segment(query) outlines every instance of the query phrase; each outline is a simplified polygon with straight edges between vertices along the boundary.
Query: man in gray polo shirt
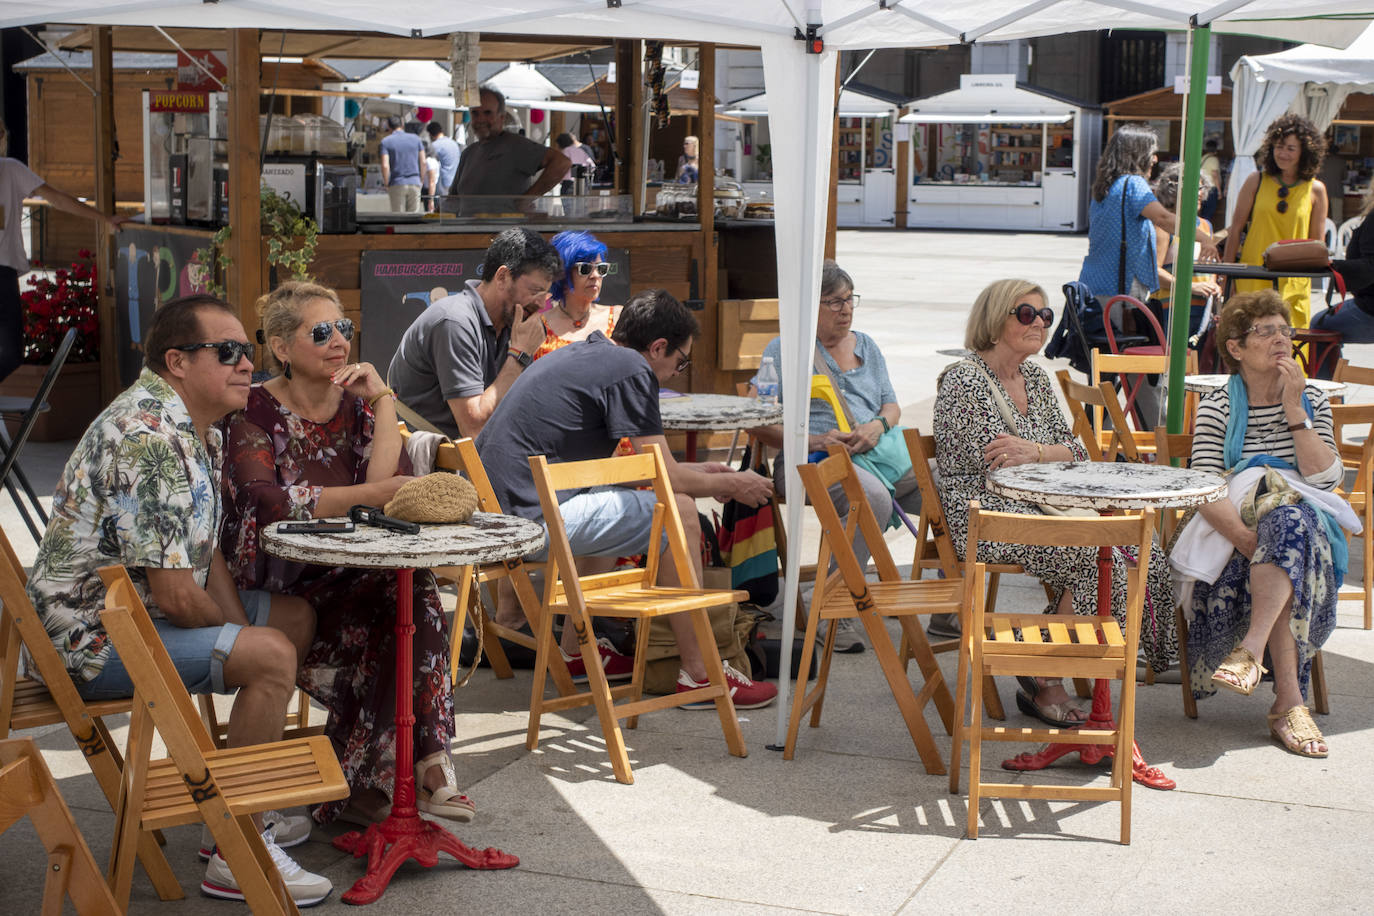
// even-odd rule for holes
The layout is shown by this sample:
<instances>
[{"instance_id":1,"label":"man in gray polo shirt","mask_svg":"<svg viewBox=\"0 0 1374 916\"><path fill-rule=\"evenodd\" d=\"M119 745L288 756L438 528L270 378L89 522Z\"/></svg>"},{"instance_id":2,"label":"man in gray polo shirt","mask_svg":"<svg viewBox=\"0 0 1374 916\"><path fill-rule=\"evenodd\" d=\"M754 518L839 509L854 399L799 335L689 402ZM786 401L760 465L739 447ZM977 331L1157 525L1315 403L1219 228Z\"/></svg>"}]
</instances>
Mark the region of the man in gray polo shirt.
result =
<instances>
[{"instance_id":1,"label":"man in gray polo shirt","mask_svg":"<svg viewBox=\"0 0 1374 916\"><path fill-rule=\"evenodd\" d=\"M478 141L468 146L459 160L452 193L460 198L457 202L462 214L520 211L528 208L532 199L541 196L558 184L570 170L571 162L561 151L504 130L505 98L500 92L484 86L480 92L480 107L470 110L471 128ZM472 195L482 196L466 202L461 198Z\"/></svg>"},{"instance_id":2,"label":"man in gray polo shirt","mask_svg":"<svg viewBox=\"0 0 1374 916\"><path fill-rule=\"evenodd\" d=\"M476 437L502 397L529 363L545 336L544 324L537 316L553 280L563 269L557 251L537 233L519 227L500 232L486 252L479 280L469 280L462 291L432 303L405 332L388 371L388 382L398 399L450 437Z\"/></svg>"}]
</instances>

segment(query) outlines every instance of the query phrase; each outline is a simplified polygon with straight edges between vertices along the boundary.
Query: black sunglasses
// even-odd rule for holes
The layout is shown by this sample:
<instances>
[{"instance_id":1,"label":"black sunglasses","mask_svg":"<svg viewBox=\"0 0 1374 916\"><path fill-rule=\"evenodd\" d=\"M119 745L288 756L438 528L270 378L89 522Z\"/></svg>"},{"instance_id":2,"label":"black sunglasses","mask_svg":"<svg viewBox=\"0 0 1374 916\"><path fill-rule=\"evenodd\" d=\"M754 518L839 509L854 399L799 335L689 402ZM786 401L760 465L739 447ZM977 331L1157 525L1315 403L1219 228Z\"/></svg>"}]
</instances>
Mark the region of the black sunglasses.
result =
<instances>
[{"instance_id":1,"label":"black sunglasses","mask_svg":"<svg viewBox=\"0 0 1374 916\"><path fill-rule=\"evenodd\" d=\"M346 341L351 341L354 334L354 324L352 320L347 318L341 318L332 322L326 321L315 324L310 330L312 342L316 345L322 346L329 342L333 335L334 330L338 331Z\"/></svg>"},{"instance_id":2,"label":"black sunglasses","mask_svg":"<svg viewBox=\"0 0 1374 916\"><path fill-rule=\"evenodd\" d=\"M1054 312L1048 307L1043 307L1038 310L1026 303L1021 303L1008 313L1014 315L1021 324L1029 326L1034 322L1037 317L1043 320L1046 326L1053 324Z\"/></svg>"},{"instance_id":3,"label":"black sunglasses","mask_svg":"<svg viewBox=\"0 0 1374 916\"><path fill-rule=\"evenodd\" d=\"M192 352L204 349L213 349L217 351L217 359L221 364L229 366L236 366L245 355L251 362L254 357L255 347L252 343L229 340L217 342L210 342L175 346L170 349L188 352Z\"/></svg>"},{"instance_id":4,"label":"black sunglasses","mask_svg":"<svg viewBox=\"0 0 1374 916\"><path fill-rule=\"evenodd\" d=\"M1288 206L1287 198L1290 188L1280 182L1280 186L1276 194L1280 198L1276 205L1276 209L1278 213L1282 214L1286 213Z\"/></svg>"},{"instance_id":5,"label":"black sunglasses","mask_svg":"<svg viewBox=\"0 0 1374 916\"><path fill-rule=\"evenodd\" d=\"M687 370L690 366L692 361L689 355L682 351L680 347L676 347L675 350L680 356L676 366L676 372L681 373Z\"/></svg>"},{"instance_id":6,"label":"black sunglasses","mask_svg":"<svg viewBox=\"0 0 1374 916\"><path fill-rule=\"evenodd\" d=\"M586 277L590 275L594 272L600 277L605 277L609 274L611 266L609 262L592 262L580 261L573 264L574 269L579 276Z\"/></svg>"}]
</instances>

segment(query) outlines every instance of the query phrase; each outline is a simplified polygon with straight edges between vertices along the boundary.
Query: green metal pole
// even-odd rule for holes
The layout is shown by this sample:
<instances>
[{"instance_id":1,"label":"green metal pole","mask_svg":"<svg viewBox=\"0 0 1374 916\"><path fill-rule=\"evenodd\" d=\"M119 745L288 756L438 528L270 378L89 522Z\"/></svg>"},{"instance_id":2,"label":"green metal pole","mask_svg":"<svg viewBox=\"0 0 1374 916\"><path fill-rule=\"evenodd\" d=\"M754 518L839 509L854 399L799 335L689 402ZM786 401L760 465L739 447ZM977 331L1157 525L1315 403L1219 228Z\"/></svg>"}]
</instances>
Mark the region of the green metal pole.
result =
<instances>
[{"instance_id":1,"label":"green metal pole","mask_svg":"<svg viewBox=\"0 0 1374 916\"><path fill-rule=\"evenodd\" d=\"M1201 150L1205 113L1205 102L1210 46L1210 26L1204 25L1191 28L1189 38L1190 48L1187 95L1185 104L1182 161L1183 169L1179 186L1176 214L1178 222L1178 250L1175 262L1170 312L1169 376L1167 410L1167 431L1181 434L1185 393L1183 381L1186 370L1188 328L1191 303L1191 279L1193 275Z\"/></svg>"}]
</instances>

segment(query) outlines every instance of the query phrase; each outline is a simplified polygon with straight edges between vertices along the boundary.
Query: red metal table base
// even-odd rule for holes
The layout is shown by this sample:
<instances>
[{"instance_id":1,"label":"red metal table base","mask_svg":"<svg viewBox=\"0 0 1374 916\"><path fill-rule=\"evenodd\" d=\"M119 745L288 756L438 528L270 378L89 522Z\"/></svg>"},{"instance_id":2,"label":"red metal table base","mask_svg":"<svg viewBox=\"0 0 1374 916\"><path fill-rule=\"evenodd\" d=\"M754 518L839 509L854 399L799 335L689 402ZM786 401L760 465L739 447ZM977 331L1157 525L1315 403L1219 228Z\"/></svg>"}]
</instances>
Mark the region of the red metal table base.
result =
<instances>
[{"instance_id":1,"label":"red metal table base","mask_svg":"<svg viewBox=\"0 0 1374 916\"><path fill-rule=\"evenodd\" d=\"M1002 762L1003 769L1018 771L1031 771L1043 769L1065 755L1077 752L1083 764L1093 765L1114 756L1115 748L1110 745L1091 745L1051 743L1037 751L1024 753ZM1111 707L1110 680L1098 678L1095 683L1091 713L1082 728L1107 730L1115 728ZM1154 789L1169 790L1176 788L1176 782L1166 776L1159 768L1148 765L1141 752L1138 743L1132 742L1132 775L1135 782ZM1111 550L1107 546L1099 549L1098 566L1098 613L1103 617L1111 614Z\"/></svg>"},{"instance_id":2,"label":"red metal table base","mask_svg":"<svg viewBox=\"0 0 1374 916\"><path fill-rule=\"evenodd\" d=\"M689 430L685 432L685 439L684 460L688 463L693 463L697 461L697 444L698 432L695 430Z\"/></svg>"},{"instance_id":3,"label":"red metal table base","mask_svg":"<svg viewBox=\"0 0 1374 916\"><path fill-rule=\"evenodd\" d=\"M413 725L412 640L415 629L412 616L413 569L398 569L397 574L398 593L396 617L397 662L396 669L396 774L391 815L382 823L369 826L365 832L352 831L335 838L333 846L356 857L368 856L368 871L341 897L348 904L370 904L381 897L397 869L407 860L413 859L426 868L436 866L439 852L445 852L469 868L486 870L511 868L519 864L518 858L495 849L468 847L441 827L420 817L416 804L412 734Z\"/></svg>"}]
</instances>

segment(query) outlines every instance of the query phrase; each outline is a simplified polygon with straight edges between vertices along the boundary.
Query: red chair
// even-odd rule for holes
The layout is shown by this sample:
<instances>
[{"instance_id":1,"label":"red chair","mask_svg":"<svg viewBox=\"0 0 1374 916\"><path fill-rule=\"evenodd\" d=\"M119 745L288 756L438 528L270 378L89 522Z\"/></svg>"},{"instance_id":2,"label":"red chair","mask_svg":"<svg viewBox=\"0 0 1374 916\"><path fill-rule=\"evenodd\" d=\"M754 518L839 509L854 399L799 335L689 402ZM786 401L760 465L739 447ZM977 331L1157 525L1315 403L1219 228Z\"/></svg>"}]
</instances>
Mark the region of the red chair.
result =
<instances>
[{"instance_id":1,"label":"red chair","mask_svg":"<svg viewBox=\"0 0 1374 916\"><path fill-rule=\"evenodd\" d=\"M1164 355L1167 336L1154 315L1142 302L1128 295L1116 295L1107 300L1104 306L1104 325L1109 351L1114 354L1121 354L1155 356ZM1123 303L1123 309L1133 308L1144 316L1154 335L1155 344L1129 346L1118 348L1111 318L1113 308L1117 302Z\"/></svg>"}]
</instances>

